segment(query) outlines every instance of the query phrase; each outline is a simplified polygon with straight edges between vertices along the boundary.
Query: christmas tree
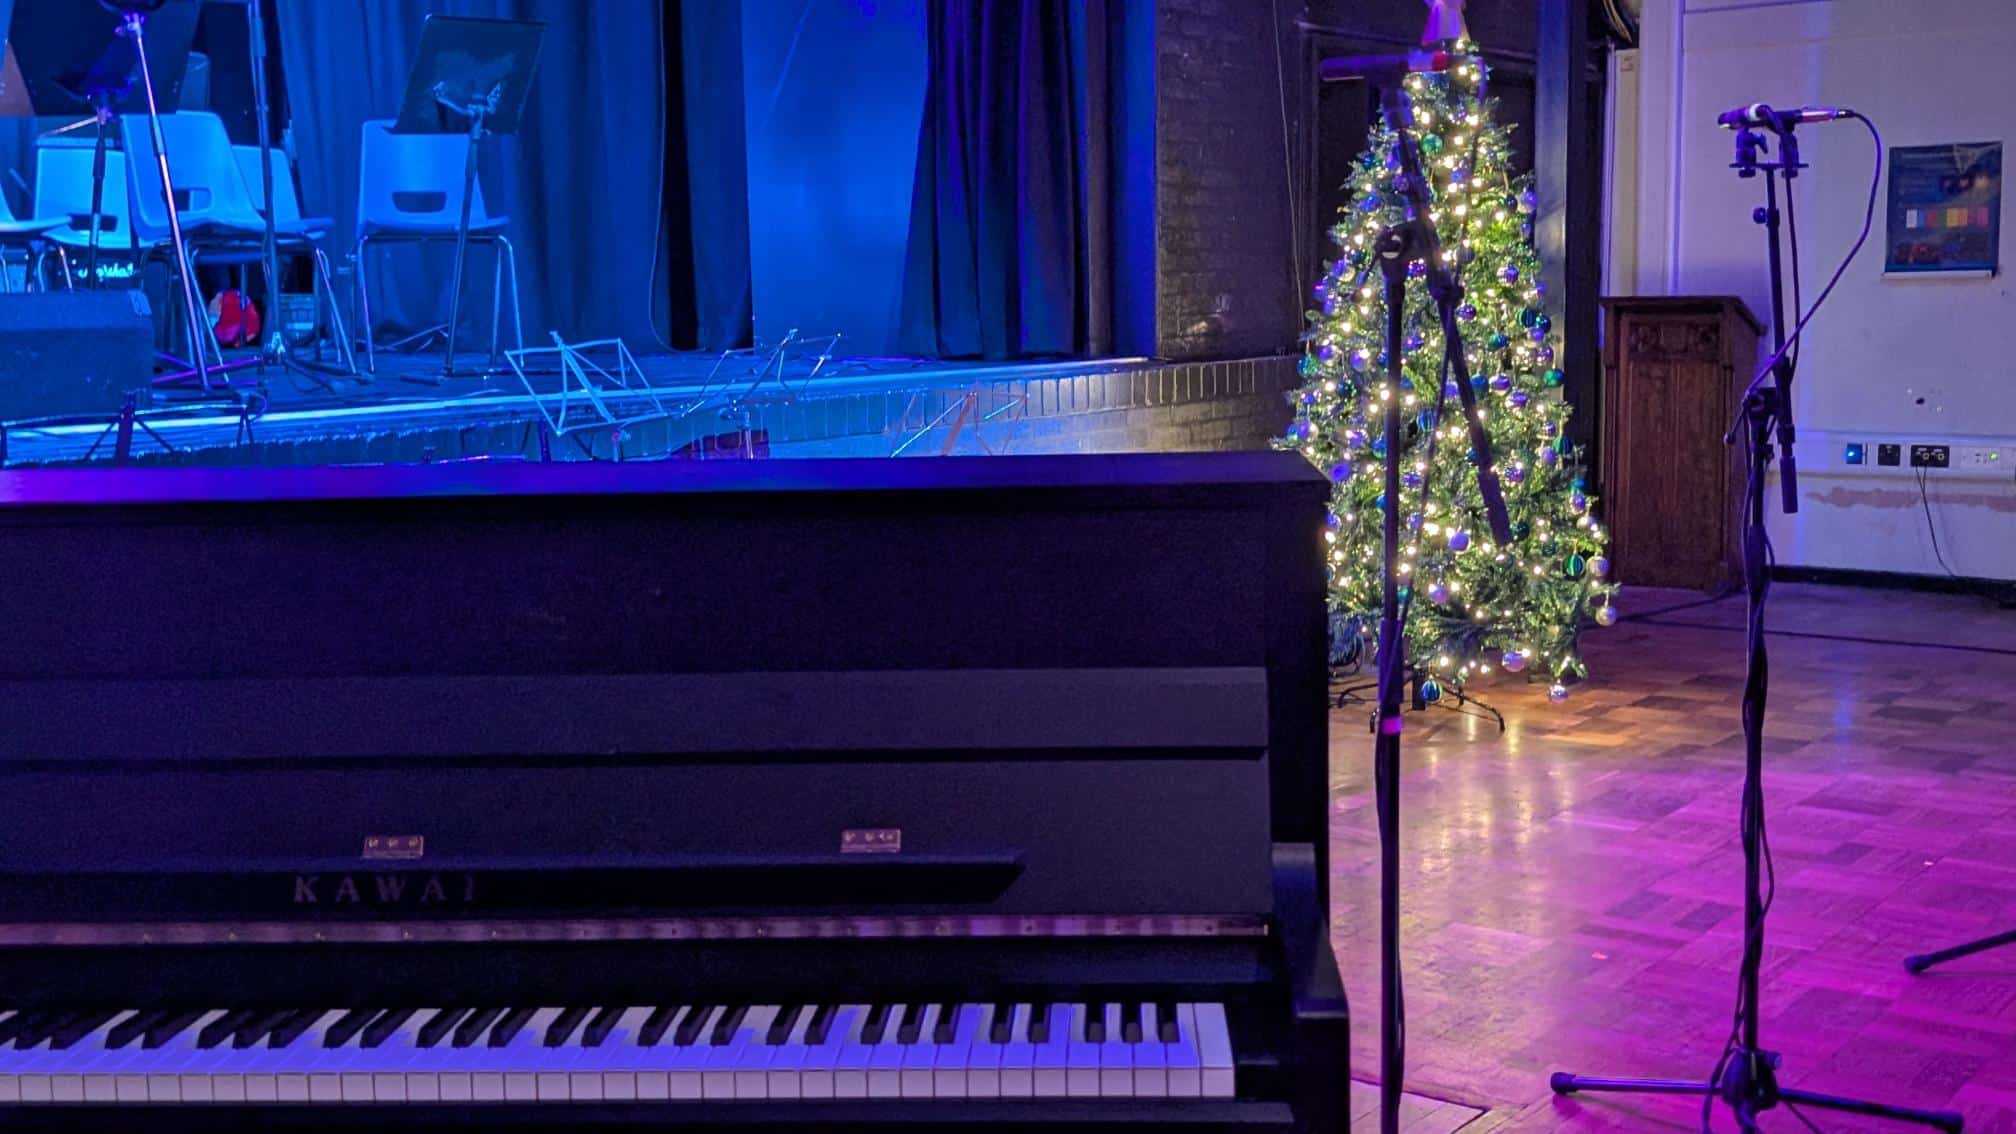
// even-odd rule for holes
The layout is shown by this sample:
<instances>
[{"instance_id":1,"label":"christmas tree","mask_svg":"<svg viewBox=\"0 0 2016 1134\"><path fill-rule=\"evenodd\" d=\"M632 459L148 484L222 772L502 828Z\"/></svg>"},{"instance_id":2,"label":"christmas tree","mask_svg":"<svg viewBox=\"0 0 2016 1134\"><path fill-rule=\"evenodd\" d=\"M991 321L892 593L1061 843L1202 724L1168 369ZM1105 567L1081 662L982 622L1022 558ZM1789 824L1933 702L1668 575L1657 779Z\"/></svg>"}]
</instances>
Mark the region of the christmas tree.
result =
<instances>
[{"instance_id":1,"label":"christmas tree","mask_svg":"<svg viewBox=\"0 0 2016 1134\"><path fill-rule=\"evenodd\" d=\"M1331 607L1342 654L1370 648L1376 637L1382 582L1382 422L1385 399L1399 398L1407 420L1403 455L1401 584L1411 606L1405 645L1427 696L1501 666L1553 679L1556 700L1566 696L1565 680L1586 674L1576 643L1586 617L1608 626L1616 617L1602 531L1565 427L1570 414L1531 234L1536 201L1529 177L1511 176L1509 128L1494 122L1485 66L1467 41L1457 41L1445 69L1414 72L1403 81L1443 255L1461 281L1460 329L1512 523L1513 541L1500 547L1490 537L1457 390L1445 369L1441 327L1421 262L1410 263L1402 381L1392 390L1386 376L1384 282L1372 249L1382 232L1405 217L1396 135L1382 121L1350 177L1350 205L1330 232L1340 252L1314 290L1320 309L1310 312L1298 415L1286 442L1331 475L1333 490L1328 532Z\"/></svg>"}]
</instances>

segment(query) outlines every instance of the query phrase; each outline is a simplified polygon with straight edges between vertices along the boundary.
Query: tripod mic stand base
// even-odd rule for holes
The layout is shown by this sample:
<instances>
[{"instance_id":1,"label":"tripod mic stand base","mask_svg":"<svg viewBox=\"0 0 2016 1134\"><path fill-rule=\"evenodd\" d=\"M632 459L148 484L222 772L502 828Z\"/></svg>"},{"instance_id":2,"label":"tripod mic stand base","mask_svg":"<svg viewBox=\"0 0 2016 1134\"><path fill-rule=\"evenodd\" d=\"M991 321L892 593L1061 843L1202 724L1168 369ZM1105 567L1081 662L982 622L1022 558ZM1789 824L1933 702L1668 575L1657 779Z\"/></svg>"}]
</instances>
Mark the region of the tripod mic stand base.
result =
<instances>
[{"instance_id":1,"label":"tripod mic stand base","mask_svg":"<svg viewBox=\"0 0 2016 1134\"><path fill-rule=\"evenodd\" d=\"M2016 944L2016 930L2007 932L1926 954L1913 955L1905 958L1903 964L1906 970L1913 974L1919 974L1936 965L2002 946Z\"/></svg>"},{"instance_id":2,"label":"tripod mic stand base","mask_svg":"<svg viewBox=\"0 0 2016 1134\"><path fill-rule=\"evenodd\" d=\"M1722 1082L1651 1079L1586 1077L1559 1071L1550 1076L1550 1087L1555 1094L1604 1093L1663 1095L1717 1095L1735 1111L1740 1129L1756 1130L1756 1116L1782 1103L1926 1126L1950 1134L1963 1134L1964 1117L1956 1112L1924 1110L1779 1087L1775 1073L1779 1060L1775 1053L1738 1051L1731 1059Z\"/></svg>"}]
</instances>

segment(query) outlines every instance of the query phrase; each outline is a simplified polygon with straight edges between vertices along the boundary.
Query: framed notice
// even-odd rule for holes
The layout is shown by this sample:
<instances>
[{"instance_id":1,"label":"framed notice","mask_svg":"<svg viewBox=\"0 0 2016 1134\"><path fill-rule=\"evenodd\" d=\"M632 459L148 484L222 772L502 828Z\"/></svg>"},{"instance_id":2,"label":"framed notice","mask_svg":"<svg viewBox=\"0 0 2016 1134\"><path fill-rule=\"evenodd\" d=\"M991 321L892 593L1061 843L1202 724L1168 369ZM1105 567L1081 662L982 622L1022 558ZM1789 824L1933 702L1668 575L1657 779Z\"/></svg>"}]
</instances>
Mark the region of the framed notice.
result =
<instances>
[{"instance_id":1,"label":"framed notice","mask_svg":"<svg viewBox=\"0 0 2016 1134\"><path fill-rule=\"evenodd\" d=\"M1897 147L1890 154L1885 274L1902 276L1947 273L1993 275L1998 269L2003 146L2001 142Z\"/></svg>"}]
</instances>

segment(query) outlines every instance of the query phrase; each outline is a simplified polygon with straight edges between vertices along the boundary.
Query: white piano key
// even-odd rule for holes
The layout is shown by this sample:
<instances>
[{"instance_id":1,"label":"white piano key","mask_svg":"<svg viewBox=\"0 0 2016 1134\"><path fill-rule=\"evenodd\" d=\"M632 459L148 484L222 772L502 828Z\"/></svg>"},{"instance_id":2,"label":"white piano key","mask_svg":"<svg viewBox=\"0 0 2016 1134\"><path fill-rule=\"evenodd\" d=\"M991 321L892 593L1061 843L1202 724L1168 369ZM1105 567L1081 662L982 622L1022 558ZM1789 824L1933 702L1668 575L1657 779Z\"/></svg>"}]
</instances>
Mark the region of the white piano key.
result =
<instances>
[{"instance_id":1,"label":"white piano key","mask_svg":"<svg viewBox=\"0 0 2016 1134\"><path fill-rule=\"evenodd\" d=\"M1176 1043L1165 1045L1168 1067L1168 1092L1170 1096L1192 1098L1201 1096L1201 1066L1196 1041L1196 1026L1194 1005L1185 1003L1176 1005L1179 1037Z\"/></svg>"},{"instance_id":2,"label":"white piano key","mask_svg":"<svg viewBox=\"0 0 2016 1134\"><path fill-rule=\"evenodd\" d=\"M671 1021L658 1044L648 1048L636 1046L633 1038L628 1056L637 1065L636 1086L638 1100L658 1101L670 1099L670 1067L679 1050L672 1046L673 1035L681 1018L692 1009L687 1007L673 1009ZM652 1006L651 1011L655 1012L659 1006ZM645 1012L647 1018L652 1012Z\"/></svg>"},{"instance_id":3,"label":"white piano key","mask_svg":"<svg viewBox=\"0 0 2016 1134\"><path fill-rule=\"evenodd\" d=\"M209 1102L211 1095L206 1077L191 1074L185 1081L183 1072L193 1065L199 1055L208 1056L194 1045L201 1030L225 1014L220 1010L206 1013L157 1048L149 1049L152 1059L135 1061L134 1070L144 1070L147 1078L148 1099L149 1103Z\"/></svg>"},{"instance_id":4,"label":"white piano key","mask_svg":"<svg viewBox=\"0 0 2016 1134\"><path fill-rule=\"evenodd\" d=\"M1014 1019L1010 1042L1002 1048L1000 1060L999 1091L1001 1097L1014 1098L1032 1097L1034 1093L1034 1065L1035 1045L1029 1040L1029 1031L1032 1020L1032 1006L1027 1004L1016 1004L1013 1009Z\"/></svg>"},{"instance_id":5,"label":"white piano key","mask_svg":"<svg viewBox=\"0 0 2016 1134\"><path fill-rule=\"evenodd\" d=\"M801 1097L808 1099L829 1099L837 1096L838 1063L851 1035L859 1033L854 1031L863 1010L858 1004L837 1007L823 1043L809 1046L804 1059L800 1082ZM865 1077L861 1089L865 1096Z\"/></svg>"},{"instance_id":6,"label":"white piano key","mask_svg":"<svg viewBox=\"0 0 2016 1134\"><path fill-rule=\"evenodd\" d=\"M734 1053L733 1067L733 1097L738 1100L762 1100L770 1097L767 1072L777 1048L767 1043L767 1035L781 1009L779 1005L757 1005L750 1008L741 1025L731 1049Z\"/></svg>"},{"instance_id":7,"label":"white piano key","mask_svg":"<svg viewBox=\"0 0 2016 1134\"><path fill-rule=\"evenodd\" d=\"M73 1056L72 1065L77 1076L83 1101L96 1103L119 1102L116 1075L117 1069L130 1061L139 1041L118 1049L107 1048L105 1044L112 1029L139 1015L137 1011L125 1009L80 1040L70 1049ZM144 1101L144 1080L139 1080L139 1098Z\"/></svg>"},{"instance_id":8,"label":"white piano key","mask_svg":"<svg viewBox=\"0 0 2016 1134\"><path fill-rule=\"evenodd\" d=\"M1142 1041L1134 1046L1132 1057L1134 1065L1134 1096L1139 1097L1166 1097L1169 1093L1168 1064L1164 1045L1159 1038L1159 1019L1155 1003L1142 1005Z\"/></svg>"},{"instance_id":9,"label":"white piano key","mask_svg":"<svg viewBox=\"0 0 2016 1134\"><path fill-rule=\"evenodd\" d=\"M1001 1095L1001 1063L1003 1046L992 1041L991 1036L994 1020L995 1004L978 1006L974 1033L965 1057L966 1069L966 1096L974 1098L995 1098ZM1011 1019L1014 1010L1011 1005L1008 1009Z\"/></svg>"},{"instance_id":10,"label":"white piano key","mask_svg":"<svg viewBox=\"0 0 2016 1134\"><path fill-rule=\"evenodd\" d=\"M1230 1098L1235 1096L1235 1072L1229 1031L1224 1005L1216 1003L1200 1003L1195 1006L1197 1029L1197 1044L1202 1072L1201 1093L1204 1097Z\"/></svg>"},{"instance_id":11,"label":"white piano key","mask_svg":"<svg viewBox=\"0 0 2016 1134\"><path fill-rule=\"evenodd\" d=\"M868 1098L901 1098L901 1068L905 1048L897 1042L897 1032L908 1005L896 1004L890 1006L888 1017L879 1042L870 1048L868 1079Z\"/></svg>"},{"instance_id":12,"label":"white piano key","mask_svg":"<svg viewBox=\"0 0 2016 1134\"><path fill-rule=\"evenodd\" d=\"M567 1048L554 1049L543 1046L545 1033L565 1009L557 1007L544 1007L536 1010L503 1047L491 1046L487 1035L474 1046L483 1052L479 1057L484 1066L503 1074L505 1099L510 1102L567 1101L569 1094L568 1076L558 1063L567 1058Z\"/></svg>"},{"instance_id":13,"label":"white piano key","mask_svg":"<svg viewBox=\"0 0 2016 1134\"><path fill-rule=\"evenodd\" d=\"M809 1050L805 1037L816 1009L814 1005L803 1005L785 1043L772 1048L766 1071L766 1097L773 1099L794 1100L802 1097L803 1070Z\"/></svg>"},{"instance_id":14,"label":"white piano key","mask_svg":"<svg viewBox=\"0 0 2016 1134\"><path fill-rule=\"evenodd\" d=\"M936 1053L932 1038L939 1009L936 1004L926 1004L921 1011L917 1041L908 1045L901 1045L901 1064L899 1074L899 1096L908 1099L933 1097Z\"/></svg>"},{"instance_id":15,"label":"white piano key","mask_svg":"<svg viewBox=\"0 0 2016 1134\"><path fill-rule=\"evenodd\" d=\"M1071 1026L1068 1037L1067 1066L1067 1094L1071 1097L1098 1097L1101 1087L1101 1060L1100 1045L1089 1042L1085 1037L1087 1025L1092 1013L1103 1011L1100 1004L1072 1004ZM1104 1025L1103 1013L1099 1020Z\"/></svg>"},{"instance_id":16,"label":"white piano key","mask_svg":"<svg viewBox=\"0 0 2016 1134\"><path fill-rule=\"evenodd\" d=\"M636 1037L653 1009L648 1007L628 1007L597 1052L597 1063L602 1069L602 1099L613 1101L633 1101L639 1098L638 1074L648 1066L644 1050L637 1045Z\"/></svg>"},{"instance_id":17,"label":"white piano key","mask_svg":"<svg viewBox=\"0 0 2016 1134\"><path fill-rule=\"evenodd\" d=\"M1074 1004L1051 1004L1049 1013L1047 1041L1034 1045L1032 1094L1040 1098L1059 1098L1068 1096L1068 1077L1071 1030L1077 1018Z\"/></svg>"},{"instance_id":18,"label":"white piano key","mask_svg":"<svg viewBox=\"0 0 2016 1134\"><path fill-rule=\"evenodd\" d=\"M327 1054L325 1039L328 1028L346 1015L342 1010L324 1011L305 1031L280 1050L282 1058L276 1062L275 1072L279 1102L302 1103L311 1101L310 1073L318 1069L321 1058Z\"/></svg>"},{"instance_id":19,"label":"white piano key","mask_svg":"<svg viewBox=\"0 0 2016 1134\"><path fill-rule=\"evenodd\" d=\"M689 1008L666 1034L663 1044L673 1044L668 1079L668 1097L674 1100L698 1100L704 1097L703 1074L709 1050L708 1045L710 1033L723 1009L718 1006ZM679 1046L675 1044L675 1032L687 1025L689 1017L697 1015L700 1020L698 1033L691 1045Z\"/></svg>"},{"instance_id":20,"label":"white piano key","mask_svg":"<svg viewBox=\"0 0 2016 1134\"><path fill-rule=\"evenodd\" d=\"M834 1098L868 1098L868 1072L872 1049L861 1042L861 1032L871 1006L865 1005L851 1005L852 1013L845 1041L840 1047L835 1059L832 1086Z\"/></svg>"},{"instance_id":21,"label":"white piano key","mask_svg":"<svg viewBox=\"0 0 2016 1134\"><path fill-rule=\"evenodd\" d=\"M1134 1093L1134 1048L1139 1045L1125 1042L1122 1005L1108 1003L1104 1008L1105 1041L1098 1047L1099 1071L1099 1096L1104 1097L1132 1097Z\"/></svg>"},{"instance_id":22,"label":"white piano key","mask_svg":"<svg viewBox=\"0 0 2016 1134\"><path fill-rule=\"evenodd\" d=\"M407 1098L405 1073L439 1049L423 1049L419 1047L419 1033L440 1009L424 1009L413 1012L376 1047L363 1047L361 1034L355 1042L358 1046L357 1054L347 1062L339 1076L343 1103L404 1102Z\"/></svg>"},{"instance_id":23,"label":"white piano key","mask_svg":"<svg viewBox=\"0 0 2016 1134\"><path fill-rule=\"evenodd\" d=\"M933 1098L964 1098L970 1096L970 1052L977 1035L983 1013L983 1005L956 1005L955 1030L951 1044L937 1046L934 1056Z\"/></svg>"}]
</instances>

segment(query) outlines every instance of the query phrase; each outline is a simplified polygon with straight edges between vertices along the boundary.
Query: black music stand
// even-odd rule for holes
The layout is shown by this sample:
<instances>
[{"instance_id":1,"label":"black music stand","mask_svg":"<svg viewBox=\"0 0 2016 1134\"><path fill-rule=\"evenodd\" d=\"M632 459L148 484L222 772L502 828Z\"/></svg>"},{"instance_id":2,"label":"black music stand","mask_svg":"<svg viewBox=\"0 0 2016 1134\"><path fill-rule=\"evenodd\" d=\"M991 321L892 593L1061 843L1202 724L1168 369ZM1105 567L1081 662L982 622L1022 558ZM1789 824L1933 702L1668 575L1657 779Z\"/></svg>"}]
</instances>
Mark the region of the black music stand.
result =
<instances>
[{"instance_id":1,"label":"black music stand","mask_svg":"<svg viewBox=\"0 0 2016 1134\"><path fill-rule=\"evenodd\" d=\"M487 137L513 134L518 130L546 28L541 22L429 15L426 20L393 134L467 134L469 140L456 238L443 377L463 376L454 369L475 186L481 142Z\"/></svg>"},{"instance_id":2,"label":"black music stand","mask_svg":"<svg viewBox=\"0 0 2016 1134\"><path fill-rule=\"evenodd\" d=\"M26 109L10 97L7 105L17 113L30 113L38 117L70 117L87 110L92 116L61 131L92 122L96 128L87 276L92 287L98 286L98 262L109 124L118 113L146 113L146 94L137 82L141 59L132 39L121 34L122 18L97 4L75 0L16 0L8 32L8 50L18 65ZM146 47L148 68L155 80L157 105L166 113L177 108L200 13L199 3L168 3L149 17Z\"/></svg>"}]
</instances>

